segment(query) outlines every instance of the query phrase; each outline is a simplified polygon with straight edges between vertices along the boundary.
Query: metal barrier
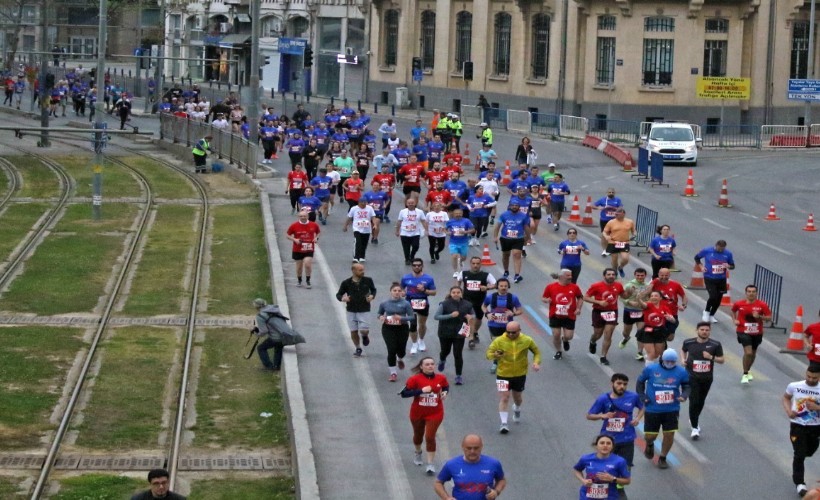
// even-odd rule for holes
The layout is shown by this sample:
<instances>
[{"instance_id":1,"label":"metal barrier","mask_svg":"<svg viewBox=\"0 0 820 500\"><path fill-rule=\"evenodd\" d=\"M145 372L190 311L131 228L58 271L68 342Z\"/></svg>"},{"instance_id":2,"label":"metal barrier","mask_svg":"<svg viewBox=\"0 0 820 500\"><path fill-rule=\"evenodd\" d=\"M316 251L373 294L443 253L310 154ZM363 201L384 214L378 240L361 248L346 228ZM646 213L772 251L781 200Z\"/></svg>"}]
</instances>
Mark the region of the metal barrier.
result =
<instances>
[{"instance_id":1,"label":"metal barrier","mask_svg":"<svg viewBox=\"0 0 820 500\"><path fill-rule=\"evenodd\" d=\"M638 162L637 173L632 174L632 177L638 177L649 178L649 153L647 149L641 146L638 150Z\"/></svg>"},{"instance_id":2,"label":"metal barrier","mask_svg":"<svg viewBox=\"0 0 820 500\"><path fill-rule=\"evenodd\" d=\"M506 109L503 109L490 107L488 108L483 108L483 122L487 122L492 129L507 130L508 124L508 113Z\"/></svg>"},{"instance_id":3,"label":"metal barrier","mask_svg":"<svg viewBox=\"0 0 820 500\"><path fill-rule=\"evenodd\" d=\"M220 159L227 159L230 164L236 164L238 168L250 171L255 167L257 159L257 146L251 143L239 134L233 134L228 131L214 127L210 124L165 113L159 115L160 125L160 136L161 140L185 145L190 147L201 138L208 135L212 135L211 148L214 156Z\"/></svg>"},{"instance_id":4,"label":"metal barrier","mask_svg":"<svg viewBox=\"0 0 820 500\"><path fill-rule=\"evenodd\" d=\"M605 119L593 119L590 123L590 127L589 134L611 142L620 143L624 143L632 145L637 145L640 141L640 123L632 121Z\"/></svg>"},{"instance_id":5,"label":"metal barrier","mask_svg":"<svg viewBox=\"0 0 820 500\"><path fill-rule=\"evenodd\" d=\"M635 243L631 246L648 248L657 230L657 226L658 212L650 209L642 205L638 205L636 217L636 233ZM638 252L638 255L649 253L648 250Z\"/></svg>"},{"instance_id":6,"label":"metal barrier","mask_svg":"<svg viewBox=\"0 0 820 500\"><path fill-rule=\"evenodd\" d=\"M756 263L753 282L758 290L758 298L768 304L772 313L771 328L781 330L785 333L787 329L783 327L778 327L777 323L779 319L779 311L783 277L764 267Z\"/></svg>"},{"instance_id":7,"label":"metal barrier","mask_svg":"<svg viewBox=\"0 0 820 500\"><path fill-rule=\"evenodd\" d=\"M529 111L511 110L507 110L507 130L525 133L529 133L532 126L532 115Z\"/></svg>"},{"instance_id":8,"label":"metal barrier","mask_svg":"<svg viewBox=\"0 0 820 500\"><path fill-rule=\"evenodd\" d=\"M656 185L669 187L669 184L665 184L663 181L663 177L664 163L663 156L659 154L651 156L650 165L650 175L648 181L651 182L651 186L653 187Z\"/></svg>"},{"instance_id":9,"label":"metal barrier","mask_svg":"<svg viewBox=\"0 0 820 500\"><path fill-rule=\"evenodd\" d=\"M466 125L478 126L483 120L483 108L478 106L468 105L461 105L461 114L460 118L462 123Z\"/></svg>"},{"instance_id":10,"label":"metal barrier","mask_svg":"<svg viewBox=\"0 0 820 500\"><path fill-rule=\"evenodd\" d=\"M820 146L820 124L811 124L809 130L808 147L815 147Z\"/></svg>"},{"instance_id":11,"label":"metal barrier","mask_svg":"<svg viewBox=\"0 0 820 500\"><path fill-rule=\"evenodd\" d=\"M702 136L703 142L703 147L713 147L730 148L734 147L755 148L760 148L761 144L761 127L756 125L707 125L705 128L705 135Z\"/></svg>"},{"instance_id":12,"label":"metal barrier","mask_svg":"<svg viewBox=\"0 0 820 500\"><path fill-rule=\"evenodd\" d=\"M572 137L580 139L583 139L587 133L588 129L588 118L565 115L560 115L559 128L559 135L563 137Z\"/></svg>"},{"instance_id":13,"label":"metal barrier","mask_svg":"<svg viewBox=\"0 0 820 500\"><path fill-rule=\"evenodd\" d=\"M532 117L531 132L546 135L559 135L560 115L539 113L532 113Z\"/></svg>"},{"instance_id":14,"label":"metal barrier","mask_svg":"<svg viewBox=\"0 0 820 500\"><path fill-rule=\"evenodd\" d=\"M794 125L761 125L760 142L762 148L787 148L806 147L808 129L806 126Z\"/></svg>"}]
</instances>

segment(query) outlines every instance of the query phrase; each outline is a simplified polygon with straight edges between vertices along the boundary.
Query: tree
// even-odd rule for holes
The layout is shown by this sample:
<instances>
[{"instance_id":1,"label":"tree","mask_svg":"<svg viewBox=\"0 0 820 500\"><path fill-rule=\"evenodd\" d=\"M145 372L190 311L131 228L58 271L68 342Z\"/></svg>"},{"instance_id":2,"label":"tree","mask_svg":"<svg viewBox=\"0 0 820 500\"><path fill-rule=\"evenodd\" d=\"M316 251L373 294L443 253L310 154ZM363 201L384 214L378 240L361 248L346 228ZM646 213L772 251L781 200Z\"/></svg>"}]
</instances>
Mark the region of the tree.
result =
<instances>
[{"instance_id":1,"label":"tree","mask_svg":"<svg viewBox=\"0 0 820 500\"><path fill-rule=\"evenodd\" d=\"M0 25L5 26L14 26L14 31L7 52L4 66L6 70L11 70L19 47L20 35L23 27L22 20L25 7L34 4L34 0L0 0Z\"/></svg>"}]
</instances>

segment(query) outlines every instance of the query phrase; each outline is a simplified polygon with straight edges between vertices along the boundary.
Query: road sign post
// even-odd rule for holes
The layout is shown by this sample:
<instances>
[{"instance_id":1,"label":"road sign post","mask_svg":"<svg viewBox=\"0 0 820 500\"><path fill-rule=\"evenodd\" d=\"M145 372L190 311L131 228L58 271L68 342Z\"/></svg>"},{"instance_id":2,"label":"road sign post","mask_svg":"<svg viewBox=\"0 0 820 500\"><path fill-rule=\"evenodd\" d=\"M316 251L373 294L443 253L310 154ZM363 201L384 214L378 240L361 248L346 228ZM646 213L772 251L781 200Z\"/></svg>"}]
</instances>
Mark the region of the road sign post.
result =
<instances>
[{"instance_id":1,"label":"road sign post","mask_svg":"<svg viewBox=\"0 0 820 500\"><path fill-rule=\"evenodd\" d=\"M733 99L746 100L750 99L751 89L751 78L724 77L698 77L696 84L696 95L700 98L721 100L720 109L719 145L723 146L723 135L724 117L725 99Z\"/></svg>"},{"instance_id":2,"label":"road sign post","mask_svg":"<svg viewBox=\"0 0 820 500\"><path fill-rule=\"evenodd\" d=\"M418 69L414 68L413 71L413 81L416 82L417 86L416 101L416 105L417 117L420 117L420 101L421 83L423 79L423 72L419 67Z\"/></svg>"}]
</instances>

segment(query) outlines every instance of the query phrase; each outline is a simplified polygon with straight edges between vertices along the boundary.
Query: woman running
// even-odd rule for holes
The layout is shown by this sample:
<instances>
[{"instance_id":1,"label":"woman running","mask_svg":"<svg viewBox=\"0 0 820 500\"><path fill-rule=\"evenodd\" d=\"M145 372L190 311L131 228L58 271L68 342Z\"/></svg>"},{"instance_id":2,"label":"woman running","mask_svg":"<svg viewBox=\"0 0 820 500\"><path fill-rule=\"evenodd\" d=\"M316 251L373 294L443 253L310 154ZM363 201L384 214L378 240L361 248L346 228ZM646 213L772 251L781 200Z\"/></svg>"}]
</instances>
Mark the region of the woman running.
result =
<instances>
[{"instance_id":1,"label":"woman running","mask_svg":"<svg viewBox=\"0 0 820 500\"><path fill-rule=\"evenodd\" d=\"M387 350L387 361L390 373L389 382L397 382L397 368L403 370L405 366L404 359L407 341L409 337L409 323L415 318L415 314L409 302L402 297L403 291L400 283L392 282L390 289L390 298L379 305L377 317L383 322L382 334Z\"/></svg>"},{"instance_id":2,"label":"woman running","mask_svg":"<svg viewBox=\"0 0 820 500\"><path fill-rule=\"evenodd\" d=\"M465 340L470 334L469 322L475 315L472 303L463 298L461 286L452 286L446 299L440 303L434 317L438 322L438 336L440 341L441 349L438 367L439 373L444 371L446 360L452 348L456 371L455 385L463 385L462 373L463 363L462 354Z\"/></svg>"},{"instance_id":3,"label":"woman running","mask_svg":"<svg viewBox=\"0 0 820 500\"><path fill-rule=\"evenodd\" d=\"M596 499L617 500L619 497L618 486L629 485L631 481L629 468L625 459L612 453L614 446L613 438L607 435L598 435L593 443L597 452L583 455L572 469L575 476L581 483L579 500Z\"/></svg>"},{"instance_id":4,"label":"woman running","mask_svg":"<svg viewBox=\"0 0 820 500\"><path fill-rule=\"evenodd\" d=\"M671 269L674 265L674 259L676 244L675 239L670 235L671 231L670 226L665 224L657 227L657 236L652 240L649 246L649 250L652 255L651 263L652 269L652 279L657 278L659 270L663 268Z\"/></svg>"},{"instance_id":5,"label":"woman running","mask_svg":"<svg viewBox=\"0 0 820 500\"><path fill-rule=\"evenodd\" d=\"M413 441L415 448L414 463L419 466L423 465L421 446L423 439L426 443L427 459L426 473L429 477L435 474L435 467L433 463L435 458L436 446L435 435L444 417L444 409L443 404L449 390L449 383L444 375L435 371L436 363L434 359L428 356L421 359L416 366L411 369L415 373L407 381L405 386L400 395L405 398L414 398L410 410L410 420L413 430Z\"/></svg>"},{"instance_id":6,"label":"woman running","mask_svg":"<svg viewBox=\"0 0 820 500\"><path fill-rule=\"evenodd\" d=\"M646 354L646 361L647 365L658 360L665 349L668 335L667 322L676 322L674 314L670 309L667 301L665 301L659 291L652 291L645 303L640 297L636 300L643 307L644 328L638 332L637 341L644 343Z\"/></svg>"}]
</instances>

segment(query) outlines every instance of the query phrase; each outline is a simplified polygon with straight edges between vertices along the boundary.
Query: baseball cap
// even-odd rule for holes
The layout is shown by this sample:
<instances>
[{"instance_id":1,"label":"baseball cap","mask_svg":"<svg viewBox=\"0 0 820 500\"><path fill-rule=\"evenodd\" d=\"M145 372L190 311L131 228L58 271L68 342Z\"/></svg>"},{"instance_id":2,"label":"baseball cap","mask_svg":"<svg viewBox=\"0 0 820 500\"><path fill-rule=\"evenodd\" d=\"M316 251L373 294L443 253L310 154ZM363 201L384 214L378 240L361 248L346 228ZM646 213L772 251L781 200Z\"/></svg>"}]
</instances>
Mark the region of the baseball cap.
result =
<instances>
[{"instance_id":1,"label":"baseball cap","mask_svg":"<svg viewBox=\"0 0 820 500\"><path fill-rule=\"evenodd\" d=\"M669 362L677 362L678 360L678 356L677 352L673 349L671 348L667 348L663 353L661 357L662 361Z\"/></svg>"},{"instance_id":2,"label":"baseball cap","mask_svg":"<svg viewBox=\"0 0 820 500\"><path fill-rule=\"evenodd\" d=\"M488 127L488 124L486 122L482 122L480 125L480 127Z\"/></svg>"}]
</instances>

